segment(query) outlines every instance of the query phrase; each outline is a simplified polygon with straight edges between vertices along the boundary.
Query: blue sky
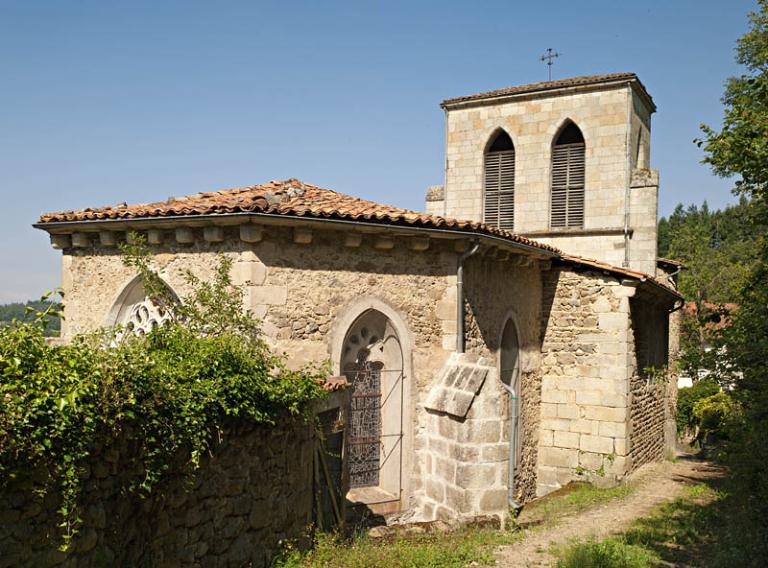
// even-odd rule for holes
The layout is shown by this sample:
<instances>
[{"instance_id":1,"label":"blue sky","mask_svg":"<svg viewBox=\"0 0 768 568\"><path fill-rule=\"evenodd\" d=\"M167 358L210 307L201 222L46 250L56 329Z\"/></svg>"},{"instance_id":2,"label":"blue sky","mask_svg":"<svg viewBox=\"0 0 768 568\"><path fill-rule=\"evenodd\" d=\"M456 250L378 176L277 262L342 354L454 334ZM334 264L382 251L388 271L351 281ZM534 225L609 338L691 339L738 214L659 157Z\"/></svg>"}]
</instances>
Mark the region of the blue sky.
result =
<instances>
[{"instance_id":1,"label":"blue sky","mask_svg":"<svg viewBox=\"0 0 768 568\"><path fill-rule=\"evenodd\" d=\"M669 214L676 204L707 201L716 208L733 201L730 181L716 178L700 163L701 153L692 142L701 122L720 124L723 81L739 70L732 59L735 40L746 31L748 12L756 7L755 1L676 1L416 2L317 2L73 1L0 0L0 183L4 206L0 211L0 303L36 297L59 283L59 253L50 248L46 235L30 226L45 211L144 201L292 177L386 203L421 210L426 186L442 181L443 115L438 105L443 98L546 79L546 69L538 59L548 46L562 53L554 68L554 78L621 71L637 72L660 108L653 119L651 161L661 172L660 214Z\"/></svg>"}]
</instances>

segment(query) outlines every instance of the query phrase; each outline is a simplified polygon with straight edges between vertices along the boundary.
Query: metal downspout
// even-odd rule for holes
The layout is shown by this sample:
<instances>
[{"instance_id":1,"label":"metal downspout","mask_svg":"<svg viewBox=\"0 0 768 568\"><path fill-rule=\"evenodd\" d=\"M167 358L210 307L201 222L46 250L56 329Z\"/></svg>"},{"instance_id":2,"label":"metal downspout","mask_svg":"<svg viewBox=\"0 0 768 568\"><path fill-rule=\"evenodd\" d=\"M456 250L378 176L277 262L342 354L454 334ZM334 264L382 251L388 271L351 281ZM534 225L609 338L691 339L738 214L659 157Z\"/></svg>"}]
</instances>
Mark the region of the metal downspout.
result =
<instances>
[{"instance_id":1,"label":"metal downspout","mask_svg":"<svg viewBox=\"0 0 768 568\"><path fill-rule=\"evenodd\" d=\"M509 455L508 490L508 506L516 512L520 510L521 506L517 503L514 497L514 488L515 490L514 480L516 468L518 429L518 415L519 397L512 388L503 383L502 384L509 394L511 405L511 425Z\"/></svg>"},{"instance_id":2,"label":"metal downspout","mask_svg":"<svg viewBox=\"0 0 768 568\"><path fill-rule=\"evenodd\" d=\"M461 254L458 260L457 275L457 353L464 353L465 346L464 335L464 283L463 281L464 263L468 258L476 253L480 246L479 242L475 241L472 247L468 250Z\"/></svg>"}]
</instances>

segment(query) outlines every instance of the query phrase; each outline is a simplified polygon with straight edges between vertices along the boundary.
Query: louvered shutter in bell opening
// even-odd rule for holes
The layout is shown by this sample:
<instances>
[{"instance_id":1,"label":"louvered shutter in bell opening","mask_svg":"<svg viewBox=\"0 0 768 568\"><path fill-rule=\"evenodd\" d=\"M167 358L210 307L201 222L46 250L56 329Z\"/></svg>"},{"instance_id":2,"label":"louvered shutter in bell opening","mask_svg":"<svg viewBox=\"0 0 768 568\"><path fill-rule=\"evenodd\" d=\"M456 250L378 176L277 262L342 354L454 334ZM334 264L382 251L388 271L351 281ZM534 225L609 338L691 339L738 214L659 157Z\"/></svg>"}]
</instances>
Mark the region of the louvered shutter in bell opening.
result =
<instances>
[{"instance_id":1,"label":"louvered shutter in bell opening","mask_svg":"<svg viewBox=\"0 0 768 568\"><path fill-rule=\"evenodd\" d=\"M515 153L514 149L487 153L485 157L484 214L484 222L502 228L512 230L514 226L514 195L515 173Z\"/></svg>"},{"instance_id":2,"label":"louvered shutter in bell opening","mask_svg":"<svg viewBox=\"0 0 768 568\"><path fill-rule=\"evenodd\" d=\"M552 227L583 227L584 223L585 154L585 145L581 143L554 146L552 156L551 212L550 221Z\"/></svg>"}]
</instances>

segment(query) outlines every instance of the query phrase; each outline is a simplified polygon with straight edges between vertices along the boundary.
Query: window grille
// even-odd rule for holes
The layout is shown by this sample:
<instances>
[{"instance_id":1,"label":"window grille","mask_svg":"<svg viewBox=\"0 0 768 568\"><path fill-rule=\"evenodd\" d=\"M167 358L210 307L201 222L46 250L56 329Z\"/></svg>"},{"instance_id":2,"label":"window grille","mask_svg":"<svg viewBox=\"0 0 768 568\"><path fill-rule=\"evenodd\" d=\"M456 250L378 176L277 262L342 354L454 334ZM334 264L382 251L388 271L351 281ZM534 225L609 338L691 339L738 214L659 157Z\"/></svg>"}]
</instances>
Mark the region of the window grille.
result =
<instances>
[{"instance_id":1,"label":"window grille","mask_svg":"<svg viewBox=\"0 0 768 568\"><path fill-rule=\"evenodd\" d=\"M552 151L551 204L550 222L551 227L569 227L582 228L584 224L585 186L585 145L581 133L575 124L570 124L559 137Z\"/></svg>"},{"instance_id":2,"label":"window grille","mask_svg":"<svg viewBox=\"0 0 768 568\"><path fill-rule=\"evenodd\" d=\"M484 222L505 229L513 230L514 226L514 197L515 175L515 151L511 140L507 134L502 132L498 135L485 155L484 174Z\"/></svg>"}]
</instances>

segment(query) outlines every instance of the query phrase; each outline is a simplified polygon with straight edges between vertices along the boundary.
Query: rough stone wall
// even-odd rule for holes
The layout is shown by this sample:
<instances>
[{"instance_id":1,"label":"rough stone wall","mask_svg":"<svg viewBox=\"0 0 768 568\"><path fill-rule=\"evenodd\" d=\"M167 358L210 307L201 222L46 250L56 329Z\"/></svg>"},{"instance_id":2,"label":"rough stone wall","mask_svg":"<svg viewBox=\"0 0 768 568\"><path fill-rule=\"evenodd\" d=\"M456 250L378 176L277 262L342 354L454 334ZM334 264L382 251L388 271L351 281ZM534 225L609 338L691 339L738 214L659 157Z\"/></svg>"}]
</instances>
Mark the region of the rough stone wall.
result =
<instances>
[{"instance_id":1,"label":"rough stone wall","mask_svg":"<svg viewBox=\"0 0 768 568\"><path fill-rule=\"evenodd\" d=\"M351 300L364 295L378 297L404 314L419 349L442 348L444 342L451 350L455 341L455 317L450 312L455 296L455 253L432 248L419 255L401 245L389 250L373 250L371 241L356 247L343 247L344 233L318 233L310 244L295 244L290 229L274 228L259 242L251 244L238 241L235 231L224 243L206 243L200 238L190 245L172 243L172 232L167 237L164 244L152 248L154 264L172 289L182 296L189 290L183 275L189 270L202 280L212 278L219 250L233 259L233 278L236 283L245 285L245 303L263 323L264 335L280 349L286 351L293 366L328 358L330 351L326 340L335 318ZM136 275L132 269L123 265L117 250L94 246L90 248L65 250L63 284L67 298L67 320L66 336L93 330L108 322L108 315L120 291ZM432 366L439 368L441 361Z\"/></svg>"},{"instance_id":2,"label":"rough stone wall","mask_svg":"<svg viewBox=\"0 0 768 568\"><path fill-rule=\"evenodd\" d=\"M539 446L537 495L544 495L581 476L598 482L619 479L628 470L628 412L630 345L629 300L636 288L624 286L612 277L593 272L577 273L565 268L555 268L543 275L544 283L542 321L542 367L541 422Z\"/></svg>"},{"instance_id":3,"label":"rough stone wall","mask_svg":"<svg viewBox=\"0 0 768 568\"><path fill-rule=\"evenodd\" d=\"M451 217L481 220L483 208L483 168L484 152L491 138L500 128L509 134L515 146L515 231L554 245L570 253L599 259L621 267L625 256L624 217L631 168L649 168L650 111L633 90L622 85L565 93L539 93L502 102L490 101L447 111L445 214ZM586 145L585 230L551 229L549 223L551 166L551 146L565 120L572 120L582 130ZM645 192L635 191L629 206L637 208L632 218L638 226L630 247L630 266L654 274L655 258L648 259L649 250L655 247L655 228L646 226L649 221L655 227L656 187L649 186ZM648 209L654 209L653 217L644 216Z\"/></svg>"},{"instance_id":4,"label":"rough stone wall","mask_svg":"<svg viewBox=\"0 0 768 568\"><path fill-rule=\"evenodd\" d=\"M630 472L647 463L664 458L665 438L665 416L667 400L666 383L656 384L642 376L633 376L631 380L630 435Z\"/></svg>"},{"instance_id":5,"label":"rough stone wall","mask_svg":"<svg viewBox=\"0 0 768 568\"><path fill-rule=\"evenodd\" d=\"M537 456L541 393L541 376L540 372L541 352L539 325L541 314L541 280L539 266L521 266L511 262L501 262L490 259L470 259L467 268L467 351L491 359L498 369L501 336L508 319L512 318L517 329L520 351L521 390L519 403L520 421L520 456L515 468L514 497L521 505L535 497ZM508 446L511 429L509 396L496 375L495 380L485 386L478 400L469 413L468 419L493 420L500 422L503 446L498 448L496 465L499 485L504 489L508 487L509 450Z\"/></svg>"},{"instance_id":6,"label":"rough stone wall","mask_svg":"<svg viewBox=\"0 0 768 568\"><path fill-rule=\"evenodd\" d=\"M518 260L503 261L477 255L465 263L465 332L467 358L482 361L490 371L465 416L459 417L419 407L419 423L424 426L416 442L418 450L417 466L424 481L419 501L421 508L418 514L423 517L443 519L485 514L506 518L509 511L508 500L509 450L511 430L509 397L498 379L498 352L502 331L509 318L513 318L518 331L521 354L520 362L522 374L522 458L516 470L515 496L521 503L530 500L535 492L535 462L536 458L540 380L538 373L539 349L538 327L541 284L538 265L524 265ZM454 296L450 311L456 313Z\"/></svg>"},{"instance_id":7,"label":"rough stone wall","mask_svg":"<svg viewBox=\"0 0 768 568\"><path fill-rule=\"evenodd\" d=\"M464 420L430 412L423 406L437 374L456 346L456 252L452 243L435 240L417 242L404 238L354 234L337 231L301 231L287 227L266 227L257 243L240 241L237 227L226 228L222 243L206 243L199 228L194 244L175 244L172 231L163 235L162 244L153 246L154 261L165 281L182 297L187 290L183 275L188 269L202 279L211 278L219 249L234 259L233 278L245 286L247 306L262 320L265 336L278 350L286 352L293 367L330 358L352 321L347 319L360 299L374 298L390 308L403 324L401 339L407 347L403 413L401 509L416 509L423 503L432 504L431 513L461 515L480 512L506 514L506 491L508 486L510 419L508 397L496 375L487 379ZM628 469L629 382L632 351L629 299L636 291L612 277L555 268L542 280L540 266L514 256L506 260L479 254L466 261L466 347L469 354L486 358L497 368L500 336L508 317L513 317L519 334L522 381L522 448L515 481L515 496L522 502L555 489L574 477L575 471L605 469L611 478L621 477ZM104 325L120 290L135 277L132 270L123 265L116 250L99 247L94 245L65 251L63 280L67 299L66 337Z\"/></svg>"},{"instance_id":8,"label":"rough stone wall","mask_svg":"<svg viewBox=\"0 0 768 568\"><path fill-rule=\"evenodd\" d=\"M669 376L669 382L667 386L665 426L665 445L673 451L677 446L677 418L678 382L678 367L677 363L679 359L680 343L681 310L677 310L669 315L668 326L669 324L669 360L668 364Z\"/></svg>"},{"instance_id":9,"label":"rough stone wall","mask_svg":"<svg viewBox=\"0 0 768 568\"><path fill-rule=\"evenodd\" d=\"M403 339L411 345L410 353L405 353L411 372L405 383L410 392L404 402L404 414L410 422L404 425L403 480L403 507L423 486L420 452L427 450L419 438L426 431L425 414L420 407L437 371L455 348L456 334L455 314L456 256L451 244L432 241L424 252L409 249L409 240L383 239L373 236L347 242L345 232L316 231L309 237L285 227L266 228L259 243L246 243L239 240L236 226L226 230L224 243L205 243L201 228L193 245L180 245L174 242L172 231L164 235L163 244L152 247L154 263L167 283L182 297L187 290L183 275L188 269L203 280L211 277L219 249L234 260L233 275L236 282L245 285L245 304L260 318L266 339L279 351L287 353L289 365L296 368L308 363L329 360L334 342L347 331L339 328L338 321L357 300L366 297L378 298L403 318L406 328ZM121 289L135 277L133 271L123 265L116 250L100 248L95 241L92 247L65 251L63 282L67 299L67 336L94 329L108 322L108 314ZM332 361L337 373L339 361Z\"/></svg>"},{"instance_id":10,"label":"rough stone wall","mask_svg":"<svg viewBox=\"0 0 768 568\"><path fill-rule=\"evenodd\" d=\"M35 566L42 568L51 566L74 567L128 566L139 567L267 566L284 539L304 539L312 518L313 434L308 426L290 422L281 426L225 432L223 441L204 462L190 483L185 479L171 480L150 498L142 501L135 497L120 494L120 479L125 470L125 455L131 452L128 436L119 447L97 451L87 471L83 511L84 524L68 552L61 552L48 536L58 534L56 512L58 501L52 493L41 499L33 494L34 479L22 480L0 493L0 567Z\"/></svg>"},{"instance_id":11,"label":"rough stone wall","mask_svg":"<svg viewBox=\"0 0 768 568\"><path fill-rule=\"evenodd\" d=\"M638 297L630 300L634 351L633 373L630 382L630 469L634 470L649 462L661 459L664 455L665 441L665 425L668 414L669 397L670 393L669 382L646 371L652 367L660 370L667 364L668 356L667 312L664 308L654 305L650 299L642 299Z\"/></svg>"}]
</instances>

